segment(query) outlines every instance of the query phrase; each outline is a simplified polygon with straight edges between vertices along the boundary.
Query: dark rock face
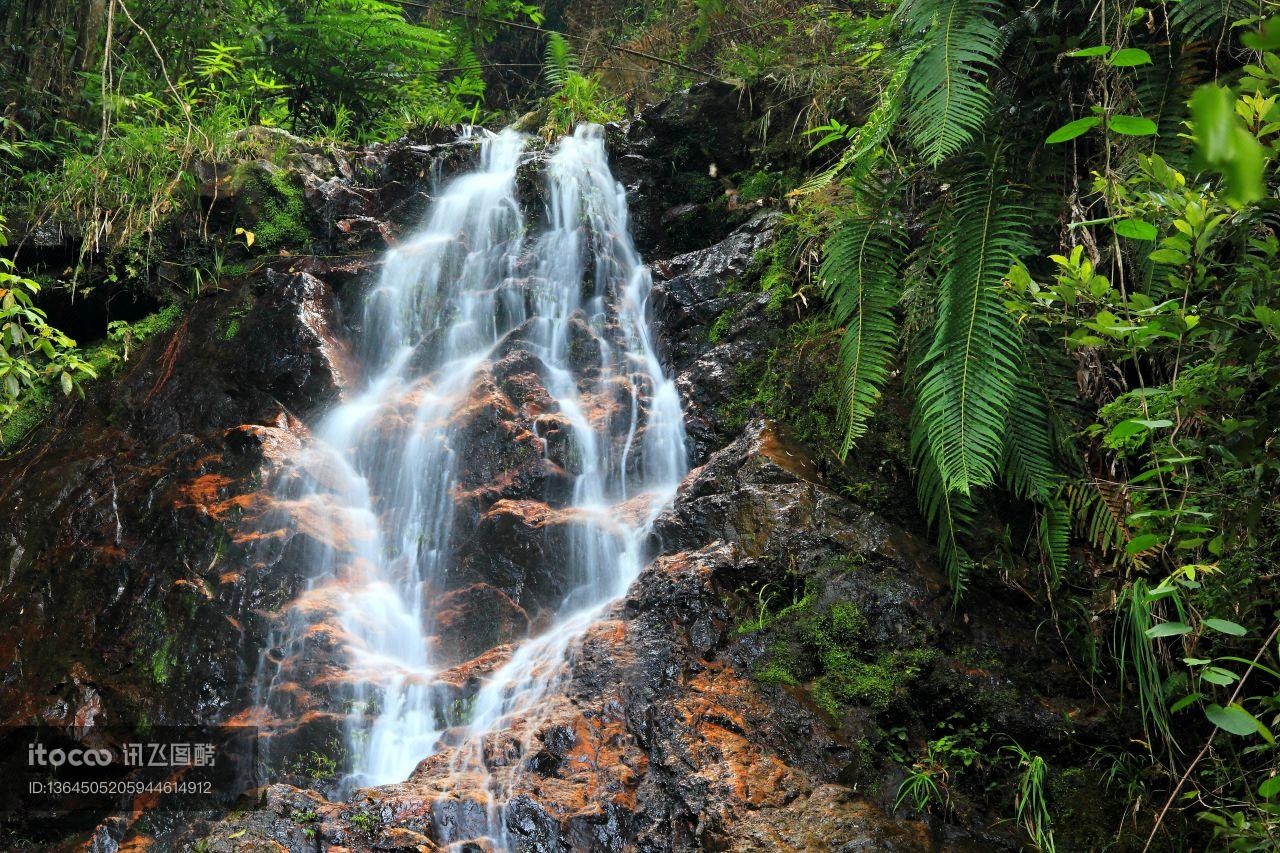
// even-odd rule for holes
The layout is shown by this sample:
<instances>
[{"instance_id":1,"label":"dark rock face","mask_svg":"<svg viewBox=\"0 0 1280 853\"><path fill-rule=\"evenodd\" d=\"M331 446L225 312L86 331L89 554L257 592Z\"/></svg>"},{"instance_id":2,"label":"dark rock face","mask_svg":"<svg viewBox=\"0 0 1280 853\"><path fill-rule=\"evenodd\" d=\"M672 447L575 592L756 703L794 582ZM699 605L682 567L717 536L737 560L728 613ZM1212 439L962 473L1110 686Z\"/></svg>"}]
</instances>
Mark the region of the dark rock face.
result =
<instances>
[{"instance_id":1,"label":"dark rock face","mask_svg":"<svg viewBox=\"0 0 1280 853\"><path fill-rule=\"evenodd\" d=\"M652 321L668 369L674 374L683 404L692 460L697 464L734 437L721 422L720 412L740 390L741 381L736 368L760 360L768 351L767 325L774 322L766 314L768 297L744 288L730 289L729 284L741 284L753 271L756 254L775 240L779 213L761 211L716 245L653 264L654 284L650 302ZM733 317L733 324L719 341L712 341L709 331L721 317Z\"/></svg>"},{"instance_id":2,"label":"dark rock face","mask_svg":"<svg viewBox=\"0 0 1280 853\"><path fill-rule=\"evenodd\" d=\"M241 698L255 661L247 658L246 640L263 635L256 611L292 597L300 582L283 539L274 560L251 561L241 522L261 516L271 503L259 482L295 448L304 431L299 418L338 394L350 374L332 295L323 280L309 273L270 269L233 292L198 302L177 328L133 355L120 378L65 414L45 443L2 464L0 500L10 521L1 552L6 575L0 587L0 609L9 616L0 627L1 719L6 722L92 720L105 724L147 717L155 722L213 720Z\"/></svg>"},{"instance_id":3,"label":"dark rock face","mask_svg":"<svg viewBox=\"0 0 1280 853\"><path fill-rule=\"evenodd\" d=\"M614 170L628 191L636 244L645 257L664 258L714 245L753 214L757 208L731 204L728 176L751 167L767 153L757 149L761 121L780 128L792 125L800 105L791 99L773 99L766 93L757 93L716 82L698 84L642 111L638 119L611 135L611 150L616 152ZM778 160L796 160L803 156L805 145L784 133L773 134Z\"/></svg>"}]
</instances>

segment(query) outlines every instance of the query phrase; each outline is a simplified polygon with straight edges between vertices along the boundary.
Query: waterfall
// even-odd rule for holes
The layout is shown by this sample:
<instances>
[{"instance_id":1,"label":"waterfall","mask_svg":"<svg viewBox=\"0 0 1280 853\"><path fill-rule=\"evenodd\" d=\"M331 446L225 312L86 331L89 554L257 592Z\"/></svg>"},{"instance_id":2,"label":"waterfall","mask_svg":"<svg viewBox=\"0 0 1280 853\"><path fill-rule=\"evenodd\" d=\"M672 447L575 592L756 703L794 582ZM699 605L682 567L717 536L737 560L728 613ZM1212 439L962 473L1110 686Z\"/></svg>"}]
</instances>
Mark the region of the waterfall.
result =
<instances>
[{"instance_id":1,"label":"waterfall","mask_svg":"<svg viewBox=\"0 0 1280 853\"><path fill-rule=\"evenodd\" d=\"M260 700L285 716L297 673L284 673L280 660L304 659L307 644L338 644L345 673L330 699L344 713L343 732L350 761L341 790L405 781L420 761L442 748L448 730L459 770L484 772L480 742L515 715L527 716L567 672L566 660L584 630L624 593L642 569L643 543L655 517L670 503L687 464L678 392L656 357L645 313L651 280L631 238L624 190L609 171L602 128L584 125L556 145L542 165L547 210L539 228L530 228L517 195L517 176L528 140L514 131L481 135L479 167L450 181L433 201L420 231L387 253L380 278L364 297L359 347L365 377L361 385L320 419L298 457L288 499L328 532L307 554L314 571L276 645L284 649L260 689ZM456 420L481 372L514 348L531 362L549 401L542 406L568 434L571 488L547 503L573 520L562 551L554 556L558 595L463 709L438 677L447 668L435 643L436 603L455 569L460 464L474 452ZM490 802L492 835L501 839L501 790ZM332 672L314 680L334 682Z\"/></svg>"}]
</instances>

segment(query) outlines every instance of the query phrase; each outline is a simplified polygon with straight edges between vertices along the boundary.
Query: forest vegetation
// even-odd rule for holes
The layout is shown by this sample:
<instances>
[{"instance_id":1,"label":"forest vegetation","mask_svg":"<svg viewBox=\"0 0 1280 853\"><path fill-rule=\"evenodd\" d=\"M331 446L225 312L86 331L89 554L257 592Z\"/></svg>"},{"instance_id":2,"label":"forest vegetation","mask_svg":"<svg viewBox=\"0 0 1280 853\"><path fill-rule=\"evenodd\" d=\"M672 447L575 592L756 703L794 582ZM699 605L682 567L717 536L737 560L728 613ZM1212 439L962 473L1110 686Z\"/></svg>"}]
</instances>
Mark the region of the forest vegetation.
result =
<instances>
[{"instance_id":1,"label":"forest vegetation","mask_svg":"<svg viewBox=\"0 0 1280 853\"><path fill-rule=\"evenodd\" d=\"M790 105L787 122L756 127L765 153L775 139L808 152L735 177L721 204L771 204L783 210L785 232L761 280L790 324L754 395L740 402L782 420L822 454L831 479L857 499L869 496L867 453L894 458L918 507L914 523L935 542L958 611L975 585L1005 585L1045 618L1039 633L1105 701L1132 704L1135 724L1127 745L1082 760L1122 816L1093 843L1120 848L1276 850L1280 836L1280 286L1280 4L1272 0L943 0L574 2L354 0L5 0L0 3L0 209L8 242L0 271L0 429L6 454L37 435L49 413L116 370L140 342L177 322L188 304L267 254L299 251L295 187L265 186L271 209L254 222L210 219L198 189L215 165L279 155L284 134L340 149L471 124L520 126L551 139L579 122L623 120L666 94L710 79L765 102ZM1088 849L1068 839L1073 804L1052 792L1065 769L971 724L902 749L898 808L947 820L958 792L1001 805L1034 849ZM869 688L840 680L842 613L805 614L806 598L780 610L758 589L760 607L741 630L805 628L817 663L816 701L832 708ZM74 235L76 263L50 269L35 246L42 231ZM758 676L784 685L799 681L782 659Z\"/></svg>"}]
</instances>

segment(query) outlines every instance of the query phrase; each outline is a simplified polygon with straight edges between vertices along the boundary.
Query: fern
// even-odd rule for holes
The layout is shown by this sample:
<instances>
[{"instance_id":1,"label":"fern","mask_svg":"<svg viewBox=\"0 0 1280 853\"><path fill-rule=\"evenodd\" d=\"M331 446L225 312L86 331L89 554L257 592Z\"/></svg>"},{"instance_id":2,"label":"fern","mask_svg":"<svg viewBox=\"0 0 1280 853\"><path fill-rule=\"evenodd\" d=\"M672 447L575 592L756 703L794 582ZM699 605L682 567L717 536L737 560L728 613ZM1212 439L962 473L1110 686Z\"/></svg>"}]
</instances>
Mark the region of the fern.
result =
<instances>
[{"instance_id":1,"label":"fern","mask_svg":"<svg viewBox=\"0 0 1280 853\"><path fill-rule=\"evenodd\" d=\"M1062 479L1055 463L1055 446L1050 428L1050 402L1041 389L1032 383L1031 377L1041 374L1024 371L1019 373L1006 417L1006 437L1002 473L1003 484L1011 493L1038 503L1038 538L1042 560L1049 571L1055 587L1067 569L1071 516L1067 506L1057 497Z\"/></svg>"},{"instance_id":2,"label":"fern","mask_svg":"<svg viewBox=\"0 0 1280 853\"><path fill-rule=\"evenodd\" d=\"M1064 500L1076 531L1078 535L1105 556L1109 555L1114 565L1125 564L1131 571L1143 568L1143 561L1138 557L1128 554L1125 547L1130 538L1124 525L1127 510L1123 496L1118 493L1118 487L1096 480L1063 484L1059 492L1059 498Z\"/></svg>"},{"instance_id":3,"label":"fern","mask_svg":"<svg viewBox=\"0 0 1280 853\"><path fill-rule=\"evenodd\" d=\"M544 75L548 84L553 88L559 90L563 88L572 75L579 73L579 62L564 36L556 32L550 32L548 38L544 58Z\"/></svg>"},{"instance_id":4,"label":"fern","mask_svg":"<svg viewBox=\"0 0 1280 853\"><path fill-rule=\"evenodd\" d=\"M1221 33L1236 21L1258 13L1258 4L1249 0L1176 0L1167 5L1169 22L1173 29L1186 39L1197 39Z\"/></svg>"},{"instance_id":5,"label":"fern","mask_svg":"<svg viewBox=\"0 0 1280 853\"><path fill-rule=\"evenodd\" d=\"M1021 355L1018 331L999 294L1002 279L1018 254L1026 251L1026 219L1000 180L996 158L990 158L980 170L970 170L959 179L955 192L955 211L949 222L934 339L921 367L923 377L918 384L917 421L928 433L929 445L946 488L968 495L974 488L991 485L1004 450L1006 417L1018 380Z\"/></svg>"},{"instance_id":6,"label":"fern","mask_svg":"<svg viewBox=\"0 0 1280 853\"><path fill-rule=\"evenodd\" d=\"M1062 502L1054 500L1044 504L1039 514L1039 542L1043 561L1048 568L1055 588L1065 573L1068 565L1068 549L1071 523L1068 509Z\"/></svg>"},{"instance_id":7,"label":"fern","mask_svg":"<svg viewBox=\"0 0 1280 853\"><path fill-rule=\"evenodd\" d=\"M1053 447L1046 410L1047 402L1041 393L1032 383L1031 374L1019 372L1005 419L1005 442L1002 475L1006 487L1016 495L1043 503L1050 501L1058 485Z\"/></svg>"},{"instance_id":8,"label":"fern","mask_svg":"<svg viewBox=\"0 0 1280 853\"><path fill-rule=\"evenodd\" d=\"M935 461L935 455L929 444L928 433L915 424L911 434L911 456L915 466L918 504L935 533L937 547L953 593L953 602L957 604L967 587L973 563L971 558L960 543L961 536L965 535L971 525L975 511L968 497L947 488Z\"/></svg>"},{"instance_id":9,"label":"fern","mask_svg":"<svg viewBox=\"0 0 1280 853\"><path fill-rule=\"evenodd\" d=\"M866 425L888 376L898 333L891 311L901 292L900 266L904 250L902 228L884 216L870 215L849 219L828 242L821 275L826 295L838 324L844 328L840 351L842 374L841 417L846 426L839 456L845 457L857 439L866 432Z\"/></svg>"},{"instance_id":10,"label":"fern","mask_svg":"<svg viewBox=\"0 0 1280 853\"><path fill-rule=\"evenodd\" d=\"M936 165L971 142L986 120L991 93L983 78L996 63L1003 49L1005 37L997 19L1000 7L992 0L906 0L898 10L898 18L907 32L922 37L925 46L914 65L907 86L909 99L908 130L916 147L930 165Z\"/></svg>"}]
</instances>

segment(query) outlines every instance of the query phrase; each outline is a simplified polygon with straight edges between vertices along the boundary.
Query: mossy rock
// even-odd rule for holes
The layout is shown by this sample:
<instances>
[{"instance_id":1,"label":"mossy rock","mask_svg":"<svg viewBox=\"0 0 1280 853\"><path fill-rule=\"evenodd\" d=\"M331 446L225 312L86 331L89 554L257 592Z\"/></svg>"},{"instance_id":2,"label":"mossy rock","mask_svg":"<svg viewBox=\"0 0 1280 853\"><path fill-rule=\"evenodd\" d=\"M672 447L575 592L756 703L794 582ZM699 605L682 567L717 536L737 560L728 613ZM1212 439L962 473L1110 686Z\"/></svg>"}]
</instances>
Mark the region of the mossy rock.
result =
<instances>
[{"instance_id":1,"label":"mossy rock","mask_svg":"<svg viewBox=\"0 0 1280 853\"><path fill-rule=\"evenodd\" d=\"M233 191L238 201L238 215L244 229L253 235L252 251L269 252L285 248L298 248L306 246L311 240L311 232L306 223L306 208L303 191L292 173L268 161L262 160L244 164L238 168L233 177Z\"/></svg>"}]
</instances>

